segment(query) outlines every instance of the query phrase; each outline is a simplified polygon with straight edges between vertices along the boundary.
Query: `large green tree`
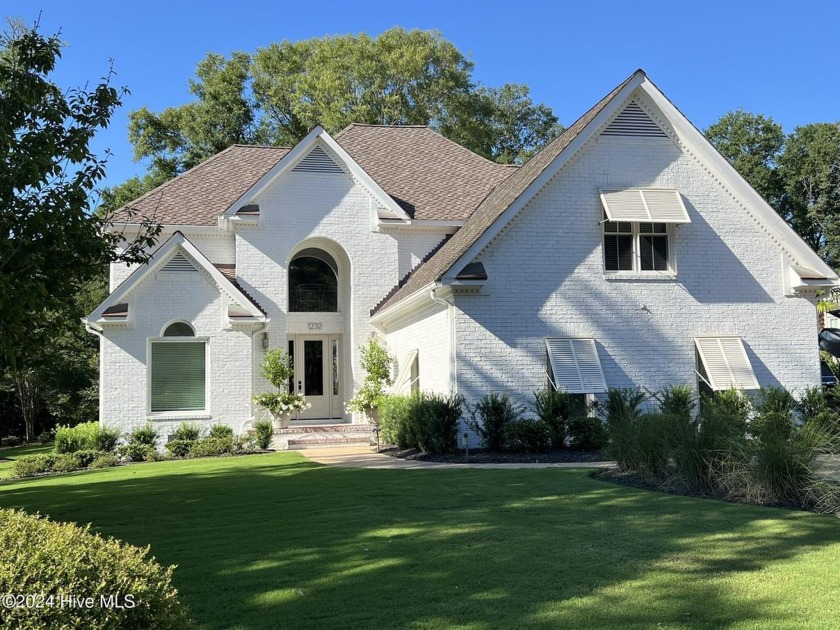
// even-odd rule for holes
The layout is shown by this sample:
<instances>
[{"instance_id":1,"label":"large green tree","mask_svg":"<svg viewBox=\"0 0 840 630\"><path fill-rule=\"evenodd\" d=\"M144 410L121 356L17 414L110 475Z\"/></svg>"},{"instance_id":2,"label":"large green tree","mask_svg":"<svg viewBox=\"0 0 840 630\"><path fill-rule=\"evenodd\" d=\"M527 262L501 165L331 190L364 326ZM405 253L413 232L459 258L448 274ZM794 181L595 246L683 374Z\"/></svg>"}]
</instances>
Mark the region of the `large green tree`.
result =
<instances>
[{"instance_id":1,"label":"large green tree","mask_svg":"<svg viewBox=\"0 0 840 630\"><path fill-rule=\"evenodd\" d=\"M363 34L338 36L272 44L251 54L235 53L229 58L210 53L199 65L189 87L196 100L155 114L144 107L130 115L130 136L137 160L149 160L148 174L109 191L104 201L108 207L145 191L233 144L259 142L288 146L298 143L317 123L333 134L351 123L429 125L473 151L500 162L523 161L562 130L550 107L532 102L527 86L512 84L493 89L476 84L472 76L473 62L437 32L393 28L373 38Z\"/></svg>"},{"instance_id":2,"label":"large green tree","mask_svg":"<svg viewBox=\"0 0 840 630\"><path fill-rule=\"evenodd\" d=\"M96 187L104 175L105 161L90 152L89 143L96 131L106 126L115 108L120 105L121 91L111 86L107 78L92 88L64 90L49 79L62 52L59 37L42 35L37 29L14 25L0 36L0 314L0 376L15 379L35 368L35 358L56 341L49 323L54 316L78 318L75 299L83 287L101 275L104 266L111 261L142 262L147 259L146 249L153 243L159 228L146 222L138 237L126 242L119 233L106 231L111 222L108 215L92 213Z\"/></svg>"}]
</instances>

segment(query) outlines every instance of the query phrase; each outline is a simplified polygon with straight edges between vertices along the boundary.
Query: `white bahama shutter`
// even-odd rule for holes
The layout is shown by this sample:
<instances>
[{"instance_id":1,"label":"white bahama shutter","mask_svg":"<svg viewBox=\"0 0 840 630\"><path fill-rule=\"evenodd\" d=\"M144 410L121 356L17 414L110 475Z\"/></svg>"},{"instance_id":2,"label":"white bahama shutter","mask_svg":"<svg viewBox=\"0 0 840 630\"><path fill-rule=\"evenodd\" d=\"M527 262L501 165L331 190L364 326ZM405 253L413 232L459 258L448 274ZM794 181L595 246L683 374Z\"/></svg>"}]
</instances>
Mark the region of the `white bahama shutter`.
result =
<instances>
[{"instance_id":1,"label":"white bahama shutter","mask_svg":"<svg viewBox=\"0 0 840 630\"><path fill-rule=\"evenodd\" d=\"M553 379L556 389L572 393L588 393L605 392L607 389L594 338L549 338L545 340L549 359L553 373Z\"/></svg>"},{"instance_id":2,"label":"white bahama shutter","mask_svg":"<svg viewBox=\"0 0 840 630\"><path fill-rule=\"evenodd\" d=\"M713 390L717 391L731 389L758 389L759 385L740 337L728 336L730 337L709 337L695 338L696 347L704 368L707 381Z\"/></svg>"},{"instance_id":3,"label":"white bahama shutter","mask_svg":"<svg viewBox=\"0 0 840 630\"><path fill-rule=\"evenodd\" d=\"M412 368L418 355L418 349L413 349L408 352L399 363L397 375L391 387L391 392L398 395L403 394L407 394L411 392L411 384Z\"/></svg>"},{"instance_id":4,"label":"white bahama shutter","mask_svg":"<svg viewBox=\"0 0 840 630\"><path fill-rule=\"evenodd\" d=\"M206 402L206 369L205 358L206 344L202 341L189 341L187 342L152 342L151 347L151 412L159 412L204 410Z\"/></svg>"},{"instance_id":5,"label":"white bahama shutter","mask_svg":"<svg viewBox=\"0 0 840 630\"><path fill-rule=\"evenodd\" d=\"M631 189L610 190L601 190L600 196L604 210L609 221L618 222L691 223L679 191L671 189Z\"/></svg>"}]
</instances>

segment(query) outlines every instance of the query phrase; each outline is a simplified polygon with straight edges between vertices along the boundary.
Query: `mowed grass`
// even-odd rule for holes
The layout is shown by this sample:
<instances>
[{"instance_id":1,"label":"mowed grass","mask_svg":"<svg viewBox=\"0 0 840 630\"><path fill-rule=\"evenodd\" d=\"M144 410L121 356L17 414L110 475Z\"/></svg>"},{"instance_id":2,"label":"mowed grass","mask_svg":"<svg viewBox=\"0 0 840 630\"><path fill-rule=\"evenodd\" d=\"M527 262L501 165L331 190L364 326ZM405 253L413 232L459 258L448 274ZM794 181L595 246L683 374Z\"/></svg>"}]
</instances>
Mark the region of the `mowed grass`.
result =
<instances>
[{"instance_id":1,"label":"mowed grass","mask_svg":"<svg viewBox=\"0 0 840 630\"><path fill-rule=\"evenodd\" d=\"M44 453L48 453L53 451L53 443L41 445L41 444L4 448L0 449L0 480L11 478L14 464L14 459L28 455Z\"/></svg>"},{"instance_id":2,"label":"mowed grass","mask_svg":"<svg viewBox=\"0 0 840 630\"><path fill-rule=\"evenodd\" d=\"M49 514L53 519L93 524L93 529L138 545L149 545L159 562L178 565L174 580L194 619L209 628L837 628L840 617L840 520L832 517L674 496L612 485L592 479L586 470L356 470L319 466L292 452L267 455L144 464L35 480L0 483L0 505Z\"/></svg>"}]
</instances>

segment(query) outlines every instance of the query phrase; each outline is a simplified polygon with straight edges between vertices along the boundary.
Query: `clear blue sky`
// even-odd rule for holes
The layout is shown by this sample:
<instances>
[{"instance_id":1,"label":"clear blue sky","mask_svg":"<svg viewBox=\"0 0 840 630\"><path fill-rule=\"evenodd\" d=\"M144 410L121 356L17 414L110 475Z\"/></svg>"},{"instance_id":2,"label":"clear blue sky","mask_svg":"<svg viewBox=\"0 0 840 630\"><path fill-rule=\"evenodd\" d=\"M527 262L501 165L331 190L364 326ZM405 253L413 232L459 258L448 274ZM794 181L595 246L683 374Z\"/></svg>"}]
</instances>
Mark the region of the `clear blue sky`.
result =
<instances>
[{"instance_id":1,"label":"clear blue sky","mask_svg":"<svg viewBox=\"0 0 840 630\"><path fill-rule=\"evenodd\" d=\"M707 0L703 2L626 0L531 2L416 2L327 2L286 0L282 2L147 0L140 2L73 0L4 0L0 5L5 17L19 17L31 23L41 11L43 31L51 34L60 28L68 46L53 78L63 86L80 85L101 78L113 58L118 83L132 90L109 128L96 138L95 150L110 148L114 155L109 164L107 184L115 184L145 169L134 161L127 137L127 113L144 105L155 111L188 102L187 82L198 62L207 52L252 51L271 42L364 31L372 35L397 25L407 28L437 29L475 62L475 77L485 84L526 83L536 99L552 107L562 123L568 125L639 66L645 69L651 78L699 128L704 128L729 109L741 108L774 117L788 131L803 123L840 120L840 2Z\"/></svg>"}]
</instances>

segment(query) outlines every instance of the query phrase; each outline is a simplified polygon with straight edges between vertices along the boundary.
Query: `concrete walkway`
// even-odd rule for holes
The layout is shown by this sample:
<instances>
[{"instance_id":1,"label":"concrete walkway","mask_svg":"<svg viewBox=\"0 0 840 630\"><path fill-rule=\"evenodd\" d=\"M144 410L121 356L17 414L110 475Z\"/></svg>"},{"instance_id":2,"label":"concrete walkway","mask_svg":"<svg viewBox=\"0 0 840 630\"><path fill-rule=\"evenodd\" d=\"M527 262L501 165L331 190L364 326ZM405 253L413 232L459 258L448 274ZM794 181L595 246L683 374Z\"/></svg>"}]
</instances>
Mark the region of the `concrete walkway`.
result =
<instances>
[{"instance_id":1,"label":"concrete walkway","mask_svg":"<svg viewBox=\"0 0 840 630\"><path fill-rule=\"evenodd\" d=\"M385 469L449 469L453 468L472 469L517 469L540 468L609 468L616 465L612 461L593 462L553 463L496 463L470 464L427 462L401 459L379 453L373 448L366 446L355 446L351 447L334 447L303 449L298 452L317 463L352 468Z\"/></svg>"}]
</instances>

